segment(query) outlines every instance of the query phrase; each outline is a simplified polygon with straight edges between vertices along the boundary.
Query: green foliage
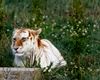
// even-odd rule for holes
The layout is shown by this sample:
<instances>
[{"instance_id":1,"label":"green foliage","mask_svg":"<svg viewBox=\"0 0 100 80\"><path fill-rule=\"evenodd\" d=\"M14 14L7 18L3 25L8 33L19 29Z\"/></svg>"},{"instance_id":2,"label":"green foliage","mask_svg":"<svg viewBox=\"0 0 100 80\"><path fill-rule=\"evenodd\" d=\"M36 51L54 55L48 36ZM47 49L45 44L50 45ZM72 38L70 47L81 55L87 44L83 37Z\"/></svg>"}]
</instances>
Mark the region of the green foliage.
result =
<instances>
[{"instance_id":1,"label":"green foliage","mask_svg":"<svg viewBox=\"0 0 100 80\"><path fill-rule=\"evenodd\" d=\"M11 45L10 40L7 36L7 34L3 33L1 37L2 37L0 40L0 66L5 67L11 67L12 65L13 57L11 53L10 45L10 43Z\"/></svg>"},{"instance_id":2,"label":"green foliage","mask_svg":"<svg viewBox=\"0 0 100 80\"><path fill-rule=\"evenodd\" d=\"M99 0L93 1L95 0L83 0L85 1L79 0L57 0L59 1L53 0L29 0L31 1L23 0L24 1L19 0L13 1L15 0L0 0L0 48L0 65L1 67L8 66L12 67L13 59L13 58L10 47L11 43L11 39L13 28L14 27L25 27L35 29L42 28L42 32L40 35L41 38L45 38L50 40L60 51L64 57L64 58L67 62L67 66L57 69L52 70L49 74L48 72L44 73L45 80L99 80L100 78L100 54L99 56L100 50L100 36L99 38L100 32L100 18L99 20L100 15L94 14L91 15L90 11L91 12L95 13L100 8L99 4Z\"/></svg>"}]
</instances>

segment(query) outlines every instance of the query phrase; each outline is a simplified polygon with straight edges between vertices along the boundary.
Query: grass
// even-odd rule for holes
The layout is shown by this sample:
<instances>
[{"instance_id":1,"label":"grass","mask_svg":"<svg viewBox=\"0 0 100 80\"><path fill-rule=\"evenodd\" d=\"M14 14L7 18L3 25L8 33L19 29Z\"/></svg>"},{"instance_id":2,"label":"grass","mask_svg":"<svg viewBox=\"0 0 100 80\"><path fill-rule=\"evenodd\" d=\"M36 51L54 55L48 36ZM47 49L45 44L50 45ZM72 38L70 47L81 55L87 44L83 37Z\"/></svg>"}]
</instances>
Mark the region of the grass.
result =
<instances>
[{"instance_id":1,"label":"grass","mask_svg":"<svg viewBox=\"0 0 100 80\"><path fill-rule=\"evenodd\" d=\"M46 72L47 73L44 73L45 80L93 80L99 80L100 78L100 54L99 56L100 50L100 37L99 39L100 31L100 23L99 25L100 18L99 20L100 15L96 13L100 13L99 11L99 7L100 1L98 0L97 0L93 2L92 0L86 0L82 1L81 6L83 7L80 7L80 5L78 2L73 4L73 0L63 0L62 1L58 0L56 3L55 0L48 1L50 0L45 1L45 0L37 2L37 0L30 0L30 2L25 1L27 0L21 1L16 0L15 2L7 0L2 0L2 2L0 6L0 67L12 67L13 61L13 56L10 47L11 43L11 39L13 28L14 27L19 27L17 28L24 27L35 29L37 29L41 27L43 31L42 32L40 36L41 38L45 38L50 40L60 51L64 57L64 58L67 62L67 65L64 67L57 69L52 70L50 73ZM73 9L77 8L76 9L76 10ZM80 0L76 0L78 1Z\"/></svg>"}]
</instances>

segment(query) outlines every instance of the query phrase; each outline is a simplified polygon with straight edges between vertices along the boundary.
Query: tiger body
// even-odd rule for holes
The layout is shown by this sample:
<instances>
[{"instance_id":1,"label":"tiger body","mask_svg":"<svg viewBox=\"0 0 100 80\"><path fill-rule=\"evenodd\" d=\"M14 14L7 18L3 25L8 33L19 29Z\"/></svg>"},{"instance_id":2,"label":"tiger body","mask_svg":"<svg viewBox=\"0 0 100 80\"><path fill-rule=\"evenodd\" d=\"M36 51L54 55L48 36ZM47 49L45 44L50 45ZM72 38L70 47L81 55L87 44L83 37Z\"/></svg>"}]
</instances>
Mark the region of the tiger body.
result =
<instances>
[{"instance_id":1,"label":"tiger body","mask_svg":"<svg viewBox=\"0 0 100 80\"><path fill-rule=\"evenodd\" d=\"M66 64L66 62L59 51L49 40L45 39L40 39L39 36L40 32L41 34L41 29L37 30L25 29L16 29L15 31L14 29L13 35L11 49L12 47L12 51L15 57L14 58L14 64L17 66L21 67L25 67L26 63L27 65L27 58L29 62L28 63L28 64L32 66L33 65L34 65L35 60L37 65L40 65L41 68L44 69L48 69L48 65L49 66L51 65L51 69L62 66L65 66ZM52 65L50 64L52 63Z\"/></svg>"}]
</instances>

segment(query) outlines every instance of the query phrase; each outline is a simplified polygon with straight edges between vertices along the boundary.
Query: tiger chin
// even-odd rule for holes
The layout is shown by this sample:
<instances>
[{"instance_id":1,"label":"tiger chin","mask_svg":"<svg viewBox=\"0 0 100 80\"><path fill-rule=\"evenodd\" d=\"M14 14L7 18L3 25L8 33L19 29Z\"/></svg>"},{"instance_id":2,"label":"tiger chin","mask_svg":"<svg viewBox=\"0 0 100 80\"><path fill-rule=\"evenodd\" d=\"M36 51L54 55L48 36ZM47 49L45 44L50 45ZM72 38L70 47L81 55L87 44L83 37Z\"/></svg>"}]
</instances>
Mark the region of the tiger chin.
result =
<instances>
[{"instance_id":1,"label":"tiger chin","mask_svg":"<svg viewBox=\"0 0 100 80\"><path fill-rule=\"evenodd\" d=\"M50 70L58 67L65 66L66 64L66 62L59 51L49 40L45 39L40 39L40 37L39 36L42 30L41 28L37 30L28 29L22 28L18 29L14 29L12 36L12 42L11 46L12 52L14 56L14 62L15 66L20 67L26 67L27 64L31 66L32 67L34 67L34 64L36 61L36 65L40 65L40 68L44 69L44 71L48 70L48 67L49 69L49 71L52 71ZM51 67L49 68L49 65Z\"/></svg>"}]
</instances>

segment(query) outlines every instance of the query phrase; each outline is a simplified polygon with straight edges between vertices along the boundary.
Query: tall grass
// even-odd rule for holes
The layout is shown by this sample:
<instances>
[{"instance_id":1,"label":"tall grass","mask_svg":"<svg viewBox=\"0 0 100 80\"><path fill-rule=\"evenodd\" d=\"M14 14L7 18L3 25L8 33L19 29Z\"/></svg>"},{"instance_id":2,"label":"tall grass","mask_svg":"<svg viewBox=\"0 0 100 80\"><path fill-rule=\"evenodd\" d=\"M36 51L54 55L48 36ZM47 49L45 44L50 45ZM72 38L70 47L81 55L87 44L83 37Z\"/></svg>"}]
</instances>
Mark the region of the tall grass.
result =
<instances>
[{"instance_id":1,"label":"tall grass","mask_svg":"<svg viewBox=\"0 0 100 80\"><path fill-rule=\"evenodd\" d=\"M100 21L99 16L100 18L100 14L99 8L100 8L99 4L100 4L99 0L93 1L95 0L83 0L85 1L79 0L57 0L59 1L53 0L31 0L29 1L25 0L21 1L19 0L13 1L7 0L3 0L0 4L0 66L2 67L7 66L12 67L13 61L13 56L10 49L12 32L13 31L13 27L25 27L29 28L36 29L41 27L43 31L40 35L41 38L46 38L50 40L60 51L64 57L67 62L66 66L62 68L53 70L49 73L44 73L45 77L46 80L94 80L99 80L100 78L100 54L99 56L100 50L100 36L99 38L100 32Z\"/></svg>"}]
</instances>

